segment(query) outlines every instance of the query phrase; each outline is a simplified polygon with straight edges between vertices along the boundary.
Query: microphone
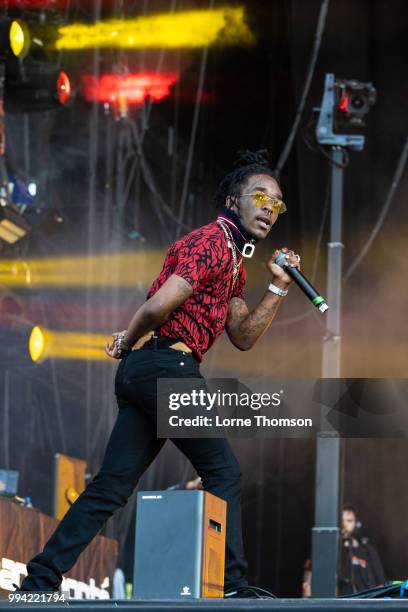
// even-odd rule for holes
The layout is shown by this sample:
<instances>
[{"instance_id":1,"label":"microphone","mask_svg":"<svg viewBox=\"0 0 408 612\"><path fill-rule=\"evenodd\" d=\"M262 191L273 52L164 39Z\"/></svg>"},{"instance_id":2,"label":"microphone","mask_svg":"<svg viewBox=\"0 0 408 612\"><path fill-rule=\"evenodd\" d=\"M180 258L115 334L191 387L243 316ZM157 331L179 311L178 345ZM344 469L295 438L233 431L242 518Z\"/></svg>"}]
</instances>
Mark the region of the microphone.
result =
<instances>
[{"instance_id":1,"label":"microphone","mask_svg":"<svg viewBox=\"0 0 408 612\"><path fill-rule=\"evenodd\" d=\"M302 273L296 268L289 265L286 259L286 254L281 251L275 260L275 263L285 269L286 271L310 300L314 306L318 308L320 312L324 313L329 308L325 300Z\"/></svg>"}]
</instances>

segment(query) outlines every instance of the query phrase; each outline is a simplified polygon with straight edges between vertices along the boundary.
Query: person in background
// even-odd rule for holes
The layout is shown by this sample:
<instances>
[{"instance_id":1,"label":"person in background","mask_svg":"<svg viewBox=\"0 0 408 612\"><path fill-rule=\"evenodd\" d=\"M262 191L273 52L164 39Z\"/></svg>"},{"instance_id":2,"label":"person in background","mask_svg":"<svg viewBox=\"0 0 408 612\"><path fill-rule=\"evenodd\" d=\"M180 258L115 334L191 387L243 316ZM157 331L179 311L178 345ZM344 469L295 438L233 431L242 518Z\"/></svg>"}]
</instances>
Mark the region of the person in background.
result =
<instances>
[{"instance_id":1,"label":"person in background","mask_svg":"<svg viewBox=\"0 0 408 612\"><path fill-rule=\"evenodd\" d=\"M345 504L342 510L341 536L340 543L338 579L338 596L345 596L377 586L385 585L386 579L382 563L379 554L366 537L361 537L359 533L361 525L358 520L357 512L354 506L350 504ZM310 558L305 563L302 589L304 597L311 597L311 581L312 575Z\"/></svg>"}]
</instances>

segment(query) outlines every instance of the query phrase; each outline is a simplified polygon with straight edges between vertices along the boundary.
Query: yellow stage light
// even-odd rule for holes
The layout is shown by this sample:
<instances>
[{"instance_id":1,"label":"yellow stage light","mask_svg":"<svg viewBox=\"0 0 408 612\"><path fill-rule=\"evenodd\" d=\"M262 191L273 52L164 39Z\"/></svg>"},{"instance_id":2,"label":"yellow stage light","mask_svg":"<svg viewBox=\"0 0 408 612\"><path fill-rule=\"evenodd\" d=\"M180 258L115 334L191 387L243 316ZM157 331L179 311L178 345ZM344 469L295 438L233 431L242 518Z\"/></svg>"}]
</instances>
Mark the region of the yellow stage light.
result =
<instances>
[{"instance_id":1,"label":"yellow stage light","mask_svg":"<svg viewBox=\"0 0 408 612\"><path fill-rule=\"evenodd\" d=\"M9 36L11 49L14 55L18 57L25 55L28 49L28 39L29 37L27 29L23 26L21 22L14 20L11 23Z\"/></svg>"},{"instance_id":2,"label":"yellow stage light","mask_svg":"<svg viewBox=\"0 0 408 612\"><path fill-rule=\"evenodd\" d=\"M32 360L37 363L41 363L50 357L64 359L87 360L95 360L100 361L111 360L106 354L104 348L105 341L111 339L108 335L74 332L62 332L50 330L37 326L32 329L29 341L29 353Z\"/></svg>"},{"instance_id":3,"label":"yellow stage light","mask_svg":"<svg viewBox=\"0 0 408 612\"><path fill-rule=\"evenodd\" d=\"M60 26L59 31L59 36L56 42L56 48L60 50L75 50L99 47L140 48L194 48L205 47L213 44L222 45L250 45L256 42L253 34L245 22L245 14L244 7L225 7L216 9L186 11L172 14L162 14L127 20L116 20L102 21L91 25L85 24L75 24Z\"/></svg>"},{"instance_id":4,"label":"yellow stage light","mask_svg":"<svg viewBox=\"0 0 408 612\"><path fill-rule=\"evenodd\" d=\"M35 362L41 362L45 357L45 351L47 344L47 335L46 331L41 329L39 326L35 326L32 331L30 335L29 342L29 351L31 359Z\"/></svg>"},{"instance_id":5,"label":"yellow stage light","mask_svg":"<svg viewBox=\"0 0 408 612\"><path fill-rule=\"evenodd\" d=\"M13 55L17 57L24 57L28 52L30 45L30 34L28 29L24 22L6 17L2 17L0 20L0 57L4 58L10 55Z\"/></svg>"}]
</instances>

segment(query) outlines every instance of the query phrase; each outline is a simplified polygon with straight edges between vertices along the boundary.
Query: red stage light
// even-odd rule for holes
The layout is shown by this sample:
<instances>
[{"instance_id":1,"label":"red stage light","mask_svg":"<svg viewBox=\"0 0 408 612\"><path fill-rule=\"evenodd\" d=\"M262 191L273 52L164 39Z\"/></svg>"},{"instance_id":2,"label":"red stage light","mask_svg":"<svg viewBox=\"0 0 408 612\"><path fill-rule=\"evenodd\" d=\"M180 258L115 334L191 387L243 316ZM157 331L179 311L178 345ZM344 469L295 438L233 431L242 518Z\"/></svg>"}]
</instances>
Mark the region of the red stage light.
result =
<instances>
[{"instance_id":1,"label":"red stage light","mask_svg":"<svg viewBox=\"0 0 408 612\"><path fill-rule=\"evenodd\" d=\"M175 73L159 74L146 72L125 75L105 74L98 79L92 75L83 75L82 79L84 86L84 95L86 100L91 101L118 103L124 102L130 105L141 105L147 97L155 101L161 100L170 94L170 88L176 81L179 76Z\"/></svg>"},{"instance_id":2,"label":"red stage light","mask_svg":"<svg viewBox=\"0 0 408 612\"><path fill-rule=\"evenodd\" d=\"M61 71L58 78L57 85L57 96L59 101L61 105L64 105L68 100L70 96L71 92L71 86L69 78L67 74L63 71Z\"/></svg>"},{"instance_id":3,"label":"red stage light","mask_svg":"<svg viewBox=\"0 0 408 612\"><path fill-rule=\"evenodd\" d=\"M340 110L346 112L348 111L348 105L349 99L347 95L344 95L340 102L339 109Z\"/></svg>"}]
</instances>

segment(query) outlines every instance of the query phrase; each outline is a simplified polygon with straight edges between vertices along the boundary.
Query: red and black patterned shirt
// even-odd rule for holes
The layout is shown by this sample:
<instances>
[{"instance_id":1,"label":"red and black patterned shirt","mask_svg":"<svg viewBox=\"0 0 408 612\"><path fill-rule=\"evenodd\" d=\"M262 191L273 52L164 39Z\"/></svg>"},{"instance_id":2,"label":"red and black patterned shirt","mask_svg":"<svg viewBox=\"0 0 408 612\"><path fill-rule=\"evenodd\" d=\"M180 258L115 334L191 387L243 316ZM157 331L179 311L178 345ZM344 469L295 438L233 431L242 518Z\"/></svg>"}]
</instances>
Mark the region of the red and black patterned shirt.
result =
<instances>
[{"instance_id":1,"label":"red and black patterned shirt","mask_svg":"<svg viewBox=\"0 0 408 612\"><path fill-rule=\"evenodd\" d=\"M182 341L192 350L196 360L201 361L204 353L208 350L225 328L229 304L232 297L244 298L244 289L246 274L242 262L233 288L232 281L233 262L232 253L222 228L214 221L193 231L176 242L169 247L161 273L156 279L149 290L147 297L148 300L164 283L173 273L185 279L193 287L193 294L178 308L172 312L166 322L156 330L159 334Z\"/></svg>"}]
</instances>

